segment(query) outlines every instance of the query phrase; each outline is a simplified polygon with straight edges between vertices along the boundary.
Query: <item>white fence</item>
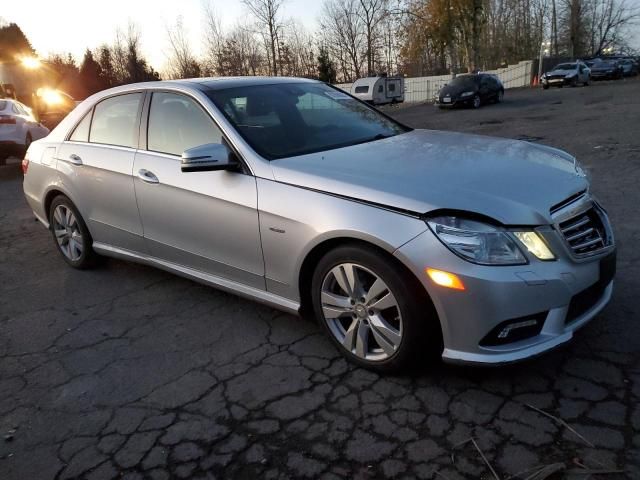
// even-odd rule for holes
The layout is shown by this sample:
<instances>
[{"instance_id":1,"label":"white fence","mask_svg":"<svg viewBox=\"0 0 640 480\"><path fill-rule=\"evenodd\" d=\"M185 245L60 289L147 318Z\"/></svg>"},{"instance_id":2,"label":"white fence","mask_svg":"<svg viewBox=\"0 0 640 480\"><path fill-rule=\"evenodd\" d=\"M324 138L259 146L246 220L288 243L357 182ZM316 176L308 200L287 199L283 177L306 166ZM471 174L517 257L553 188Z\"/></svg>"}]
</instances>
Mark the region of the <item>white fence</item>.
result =
<instances>
[{"instance_id":1,"label":"white fence","mask_svg":"<svg viewBox=\"0 0 640 480\"><path fill-rule=\"evenodd\" d=\"M451 74L438 76L405 78L405 102L418 102L431 101L436 93L443 85L451 80ZM530 85L531 77L532 61L528 60L501 69L486 71L482 73L490 73L498 76L506 89L520 87L525 87ZM335 85L339 88L350 93L351 83L345 83Z\"/></svg>"}]
</instances>

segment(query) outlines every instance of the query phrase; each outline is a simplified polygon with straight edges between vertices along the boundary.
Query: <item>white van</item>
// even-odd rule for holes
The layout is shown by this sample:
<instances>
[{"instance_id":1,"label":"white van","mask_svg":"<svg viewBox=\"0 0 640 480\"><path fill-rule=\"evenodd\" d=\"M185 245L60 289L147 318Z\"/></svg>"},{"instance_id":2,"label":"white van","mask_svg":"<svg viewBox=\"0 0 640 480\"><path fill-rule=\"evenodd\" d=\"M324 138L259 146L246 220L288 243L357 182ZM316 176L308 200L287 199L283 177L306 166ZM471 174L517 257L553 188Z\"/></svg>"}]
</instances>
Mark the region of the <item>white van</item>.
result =
<instances>
[{"instance_id":1,"label":"white van","mask_svg":"<svg viewBox=\"0 0 640 480\"><path fill-rule=\"evenodd\" d=\"M376 105L391 103L399 103L404 101L404 77L399 77L376 76L378 77L368 77L359 79L354 82L351 87L351 94L360 99L369 103Z\"/></svg>"}]
</instances>

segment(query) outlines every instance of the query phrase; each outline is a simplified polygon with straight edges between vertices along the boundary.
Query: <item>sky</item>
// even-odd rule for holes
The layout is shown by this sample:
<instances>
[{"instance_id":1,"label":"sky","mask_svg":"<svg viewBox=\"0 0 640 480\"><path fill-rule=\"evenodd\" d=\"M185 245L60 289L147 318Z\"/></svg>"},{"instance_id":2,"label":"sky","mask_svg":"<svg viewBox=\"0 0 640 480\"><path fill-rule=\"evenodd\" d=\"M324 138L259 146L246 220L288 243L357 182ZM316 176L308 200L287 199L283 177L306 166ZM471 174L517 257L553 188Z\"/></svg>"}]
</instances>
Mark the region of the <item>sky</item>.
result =
<instances>
[{"instance_id":1,"label":"sky","mask_svg":"<svg viewBox=\"0 0 640 480\"><path fill-rule=\"evenodd\" d=\"M142 48L147 58L155 69L162 72L166 64L167 44L166 26L174 24L181 15L195 53L201 53L205 2L211 2L225 29L229 29L239 22L244 22L249 15L241 0L42 0L1 0L3 4L0 15L5 21L17 23L25 33L40 56L46 57L51 53L71 53L80 62L86 48L94 49L101 44L113 42L117 28L125 30L130 20L137 25L141 34ZM285 0L282 18L298 20L312 32L316 30L322 0ZM631 44L640 49L640 24L633 28ZM640 7L640 0L623 0L630 6Z\"/></svg>"},{"instance_id":2,"label":"sky","mask_svg":"<svg viewBox=\"0 0 640 480\"><path fill-rule=\"evenodd\" d=\"M196 54L201 51L205 1L210 1L224 28L229 29L249 16L240 0L42 0L2 0L3 5L0 15L4 20L18 24L29 39L39 55L45 57L52 53L71 53L80 62L87 47L93 49L104 43L112 43L117 28L126 29L130 19L137 25L141 34L142 49L153 67L161 72L166 64L167 43L166 26L174 24L181 15ZM311 30L315 30L321 4L321 0L286 0L283 9L283 18L295 18Z\"/></svg>"}]
</instances>

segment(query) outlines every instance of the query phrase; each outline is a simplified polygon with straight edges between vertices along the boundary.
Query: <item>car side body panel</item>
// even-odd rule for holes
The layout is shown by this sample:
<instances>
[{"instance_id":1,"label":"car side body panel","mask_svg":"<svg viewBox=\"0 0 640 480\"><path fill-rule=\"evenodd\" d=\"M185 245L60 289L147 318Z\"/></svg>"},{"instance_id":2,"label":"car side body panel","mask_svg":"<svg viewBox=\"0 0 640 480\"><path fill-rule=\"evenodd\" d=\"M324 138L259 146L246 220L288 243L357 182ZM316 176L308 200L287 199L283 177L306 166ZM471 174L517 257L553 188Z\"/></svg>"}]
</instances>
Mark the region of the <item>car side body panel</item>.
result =
<instances>
[{"instance_id":1,"label":"car side body panel","mask_svg":"<svg viewBox=\"0 0 640 480\"><path fill-rule=\"evenodd\" d=\"M258 198L262 243L265 261L265 272L268 290L291 299L299 300L299 273L304 259L316 246L328 240L340 238L364 241L381 248L391 254L398 248L427 229L426 223L418 218L332 195L278 182L257 178Z\"/></svg>"},{"instance_id":2,"label":"car side body panel","mask_svg":"<svg viewBox=\"0 0 640 480\"><path fill-rule=\"evenodd\" d=\"M135 195L132 174L135 149L131 148L66 141L59 146L57 153L57 169L66 191L71 192L71 197L84 219L95 241L102 242L135 251L144 251L143 233ZM78 165L72 164L73 158L79 158L82 164Z\"/></svg>"},{"instance_id":3,"label":"car side body panel","mask_svg":"<svg viewBox=\"0 0 640 480\"><path fill-rule=\"evenodd\" d=\"M161 258L205 272L244 283L264 290L264 270L258 221L256 181L255 177L238 172L223 171L182 173L180 157L150 152L138 151L135 161L135 172L142 170L152 171L159 183L147 183L136 175L134 181L136 194L148 253L155 257Z\"/></svg>"}]
</instances>

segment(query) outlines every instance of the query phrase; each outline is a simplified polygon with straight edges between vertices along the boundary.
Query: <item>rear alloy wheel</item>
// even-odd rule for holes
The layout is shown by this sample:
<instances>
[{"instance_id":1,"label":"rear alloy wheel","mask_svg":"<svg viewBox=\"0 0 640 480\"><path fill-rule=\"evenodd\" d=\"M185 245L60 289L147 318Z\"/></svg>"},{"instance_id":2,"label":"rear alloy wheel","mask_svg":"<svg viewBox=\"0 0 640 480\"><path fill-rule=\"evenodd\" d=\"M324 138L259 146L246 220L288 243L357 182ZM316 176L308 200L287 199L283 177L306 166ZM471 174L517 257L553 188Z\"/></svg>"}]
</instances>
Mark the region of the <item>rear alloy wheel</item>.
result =
<instances>
[{"instance_id":1,"label":"rear alloy wheel","mask_svg":"<svg viewBox=\"0 0 640 480\"><path fill-rule=\"evenodd\" d=\"M441 336L435 312L429 302L425 301L426 292L420 290L393 262L374 250L358 246L345 246L329 252L319 263L312 280L313 305L315 314L343 355L353 362L364 367L381 371L393 371L405 366L421 352L423 360L426 352L441 354Z\"/></svg>"},{"instance_id":2,"label":"rear alloy wheel","mask_svg":"<svg viewBox=\"0 0 640 480\"><path fill-rule=\"evenodd\" d=\"M481 99L479 95L476 95L473 99L472 105L474 109L476 109L480 108L481 104Z\"/></svg>"},{"instance_id":3,"label":"rear alloy wheel","mask_svg":"<svg viewBox=\"0 0 640 480\"><path fill-rule=\"evenodd\" d=\"M77 210L70 200L66 197L61 195L55 198L51 204L50 213L50 227L56 246L66 262L74 268L83 269L88 268L96 264L97 255L92 248L92 238L82 218Z\"/></svg>"}]
</instances>

